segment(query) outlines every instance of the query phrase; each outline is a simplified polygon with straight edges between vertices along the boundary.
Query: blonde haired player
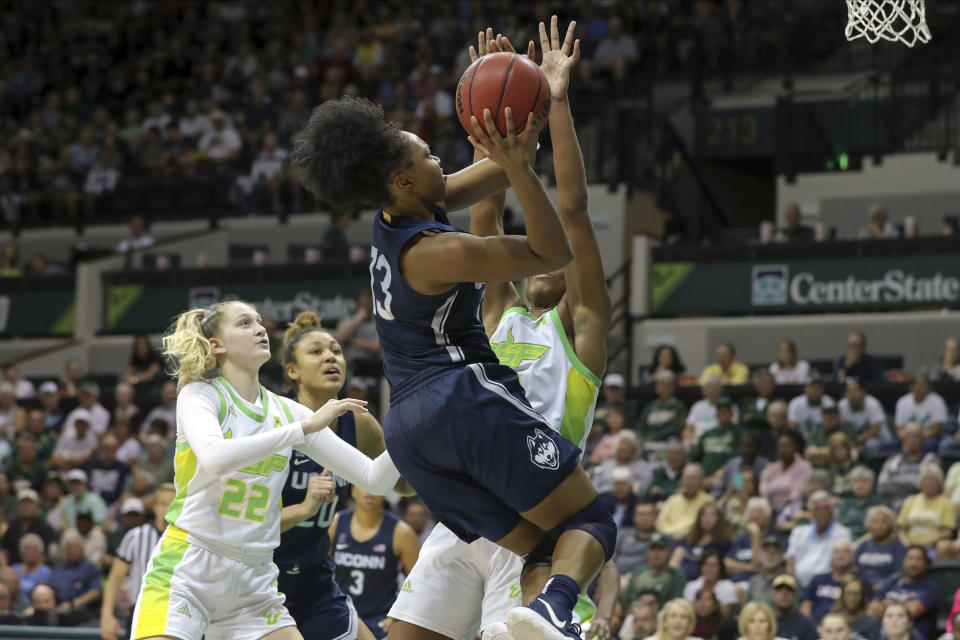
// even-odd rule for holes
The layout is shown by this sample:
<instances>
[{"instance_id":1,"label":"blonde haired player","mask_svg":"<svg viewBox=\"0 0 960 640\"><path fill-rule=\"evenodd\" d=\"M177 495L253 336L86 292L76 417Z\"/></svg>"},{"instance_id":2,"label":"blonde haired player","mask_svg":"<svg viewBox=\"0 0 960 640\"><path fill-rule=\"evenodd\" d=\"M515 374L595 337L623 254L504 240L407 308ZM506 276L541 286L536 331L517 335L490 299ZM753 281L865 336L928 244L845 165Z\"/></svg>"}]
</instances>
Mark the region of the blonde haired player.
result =
<instances>
[{"instance_id":1,"label":"blonde haired player","mask_svg":"<svg viewBox=\"0 0 960 640\"><path fill-rule=\"evenodd\" d=\"M364 402L350 399L332 400L315 412L291 400L271 394L259 384L258 370L270 357L270 342L255 307L242 302L226 302L180 314L173 331L164 338L164 351L174 362L173 374L178 381L175 496L165 516L169 526L158 543L144 579L132 621L134 638L216 639L253 640L266 637L276 640L301 638L276 586L277 570L271 559L280 539L282 489L293 446L360 487L377 494L388 493L400 476L386 452L372 461L324 427L345 412L365 413ZM209 375L217 369L220 375L214 379Z\"/></svg>"},{"instance_id":2,"label":"blonde haired player","mask_svg":"<svg viewBox=\"0 0 960 640\"><path fill-rule=\"evenodd\" d=\"M574 42L575 23L571 23L561 46L556 15L551 20L549 39L544 24L539 25L544 60L541 68L549 81L552 103L549 120L558 190L558 209L575 257L563 270L526 279L527 306L523 306L515 288L510 282L488 283L482 309L484 327L500 363L516 370L531 406L542 415L549 426L582 450L589 430L606 361L605 335L610 319L610 301L599 251L586 208L587 193L584 167L567 99L570 69L579 57L579 43ZM529 626L540 621L520 608L522 558L484 539L467 544L441 523L437 525L424 544L418 561L388 615L396 621L390 626L389 640L473 639L482 628L484 640L510 640L505 622L510 610L526 615L527 620L514 620L513 639L534 637ZM606 638L618 590L615 564L608 562L598 579L603 592L599 606L582 597L572 613L581 621L591 620L590 637ZM501 194L474 206L471 211L471 232L479 236L503 235L502 216L505 195ZM523 600L534 600L550 573L542 558L528 556L523 576ZM492 30L479 34L478 55L511 47L506 39L494 39Z\"/></svg>"}]
</instances>

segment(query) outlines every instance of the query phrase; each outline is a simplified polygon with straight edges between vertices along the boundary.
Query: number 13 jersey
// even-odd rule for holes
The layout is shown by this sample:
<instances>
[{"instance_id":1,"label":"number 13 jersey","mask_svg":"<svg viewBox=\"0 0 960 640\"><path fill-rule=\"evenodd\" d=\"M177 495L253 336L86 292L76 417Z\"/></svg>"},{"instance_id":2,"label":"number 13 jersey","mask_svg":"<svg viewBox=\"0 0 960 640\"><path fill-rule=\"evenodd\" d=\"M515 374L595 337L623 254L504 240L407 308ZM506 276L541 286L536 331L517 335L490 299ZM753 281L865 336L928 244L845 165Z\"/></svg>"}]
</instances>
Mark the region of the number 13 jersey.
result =
<instances>
[{"instance_id":1,"label":"number 13 jersey","mask_svg":"<svg viewBox=\"0 0 960 640\"><path fill-rule=\"evenodd\" d=\"M376 326L381 346L385 373L392 392L427 369L442 367L463 367L472 363L499 363L491 349L480 318L480 311L484 290L483 283L460 283L450 290L439 295L424 295L414 290L407 282L400 269L400 261L404 250L416 236L461 231L449 224L445 211L439 207L434 207L434 219L418 219L378 212L373 225L370 269Z\"/></svg>"}]
</instances>

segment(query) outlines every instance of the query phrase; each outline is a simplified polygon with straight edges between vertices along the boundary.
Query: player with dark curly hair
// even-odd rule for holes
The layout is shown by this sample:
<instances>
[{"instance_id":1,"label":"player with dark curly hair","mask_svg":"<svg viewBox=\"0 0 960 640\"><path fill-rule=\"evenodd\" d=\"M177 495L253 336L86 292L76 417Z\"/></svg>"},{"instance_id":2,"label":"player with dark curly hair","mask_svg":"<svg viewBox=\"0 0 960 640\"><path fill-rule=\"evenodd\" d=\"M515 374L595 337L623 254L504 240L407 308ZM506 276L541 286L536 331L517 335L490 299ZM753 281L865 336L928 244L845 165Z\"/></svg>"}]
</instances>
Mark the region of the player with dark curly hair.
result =
<instances>
[{"instance_id":1,"label":"player with dark curly hair","mask_svg":"<svg viewBox=\"0 0 960 640\"><path fill-rule=\"evenodd\" d=\"M529 606L523 637L533 640L580 638L570 615L582 589L594 579L614 549L617 527L579 463L580 449L553 430L529 404L514 370L500 364L490 345L479 314L486 282L512 281L560 269L572 259L570 246L557 212L530 164L541 125L528 115L526 128L517 135L512 110L505 109L507 136L499 136L489 110L483 111L487 134L474 116L471 143L485 159L447 178L424 140L384 120L382 110L364 100L340 99L316 107L306 128L297 136L295 162L303 171L303 183L322 199L337 206L379 206L373 227L370 265L375 317L390 393L390 407L384 423L386 446L395 464L438 519L465 542L484 537L534 562L552 559L552 574L543 592ZM445 209L470 205L503 189L512 186L523 211L528 235L477 237L449 225Z\"/></svg>"}]
</instances>

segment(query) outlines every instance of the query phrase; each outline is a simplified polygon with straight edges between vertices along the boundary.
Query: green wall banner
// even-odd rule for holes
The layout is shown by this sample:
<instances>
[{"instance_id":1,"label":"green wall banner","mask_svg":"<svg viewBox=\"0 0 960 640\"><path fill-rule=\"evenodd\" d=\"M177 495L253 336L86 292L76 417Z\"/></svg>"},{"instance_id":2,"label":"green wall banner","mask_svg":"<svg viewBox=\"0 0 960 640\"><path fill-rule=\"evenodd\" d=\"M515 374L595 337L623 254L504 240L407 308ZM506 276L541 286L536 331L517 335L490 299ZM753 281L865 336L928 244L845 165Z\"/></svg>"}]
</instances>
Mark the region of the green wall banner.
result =
<instances>
[{"instance_id":1,"label":"green wall banner","mask_svg":"<svg viewBox=\"0 0 960 640\"><path fill-rule=\"evenodd\" d=\"M73 335L75 314L73 286L62 290L19 291L0 294L0 337L30 337L69 336Z\"/></svg>"},{"instance_id":2,"label":"green wall banner","mask_svg":"<svg viewBox=\"0 0 960 640\"><path fill-rule=\"evenodd\" d=\"M302 311L314 311L328 326L334 325L354 312L356 295L361 289L369 287L369 277L341 277L326 279L274 279L263 281L191 285L179 283L163 284L110 284L106 285L104 327L107 332L118 333L158 332L167 328L178 314L190 308L209 305L221 301L240 299L255 304L263 317L272 319L281 324L291 321Z\"/></svg>"},{"instance_id":3,"label":"green wall banner","mask_svg":"<svg viewBox=\"0 0 960 640\"><path fill-rule=\"evenodd\" d=\"M960 308L960 261L956 255L896 256L714 262L656 262L651 267L651 310L654 317L692 315L732 315L774 313L839 312L916 309Z\"/></svg>"}]
</instances>

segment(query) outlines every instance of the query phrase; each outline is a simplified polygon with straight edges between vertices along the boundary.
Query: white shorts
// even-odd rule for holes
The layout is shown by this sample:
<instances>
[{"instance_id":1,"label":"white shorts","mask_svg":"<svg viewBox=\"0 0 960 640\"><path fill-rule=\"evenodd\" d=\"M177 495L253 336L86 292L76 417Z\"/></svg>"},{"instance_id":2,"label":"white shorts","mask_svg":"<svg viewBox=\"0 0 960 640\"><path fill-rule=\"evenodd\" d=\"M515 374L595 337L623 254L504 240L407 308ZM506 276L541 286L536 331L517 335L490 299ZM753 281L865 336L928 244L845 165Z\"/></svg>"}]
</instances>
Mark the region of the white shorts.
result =
<instances>
[{"instance_id":1,"label":"white shorts","mask_svg":"<svg viewBox=\"0 0 960 640\"><path fill-rule=\"evenodd\" d=\"M510 609L521 605L520 575L522 568L522 558L483 538L469 544L464 542L443 525L437 524L422 547L417 561L388 614L392 618L410 623L457 640L475 640L477 632L493 622L503 621Z\"/></svg>"},{"instance_id":2,"label":"white shorts","mask_svg":"<svg viewBox=\"0 0 960 640\"><path fill-rule=\"evenodd\" d=\"M296 625L284 606L284 598L277 588L278 569L272 562L248 563L223 556L187 542L178 535L181 531L171 525L158 542L148 567L132 619L133 639L164 635L186 640L199 640L205 635L208 640L256 640L282 627Z\"/></svg>"}]
</instances>

